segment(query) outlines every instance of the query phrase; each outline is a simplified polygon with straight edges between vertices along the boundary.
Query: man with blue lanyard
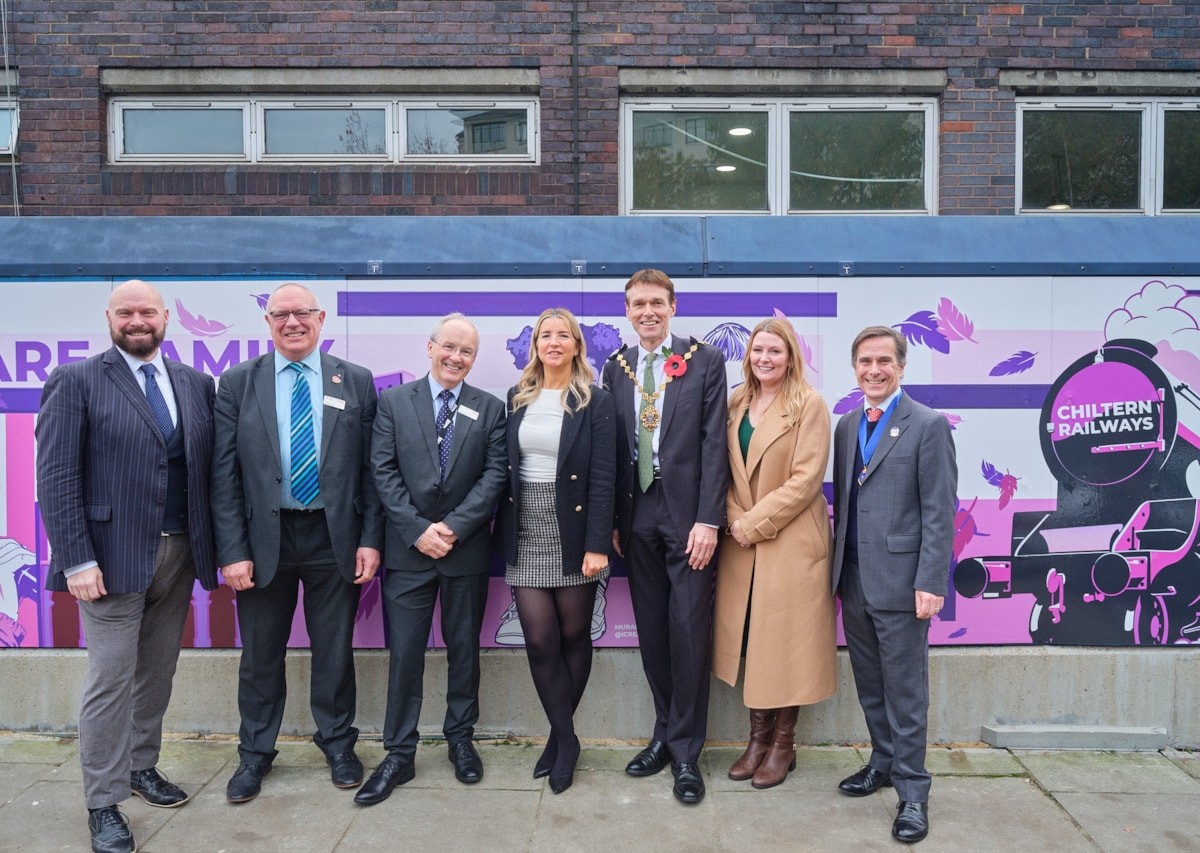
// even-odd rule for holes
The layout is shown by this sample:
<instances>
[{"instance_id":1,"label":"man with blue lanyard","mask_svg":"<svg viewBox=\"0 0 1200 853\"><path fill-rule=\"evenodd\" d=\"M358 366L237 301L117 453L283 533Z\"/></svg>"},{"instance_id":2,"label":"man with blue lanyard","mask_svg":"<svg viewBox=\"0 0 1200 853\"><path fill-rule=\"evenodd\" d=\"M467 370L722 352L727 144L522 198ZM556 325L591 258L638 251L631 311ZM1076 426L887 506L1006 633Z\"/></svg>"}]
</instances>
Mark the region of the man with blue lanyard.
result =
<instances>
[{"instance_id":1,"label":"man with blue lanyard","mask_svg":"<svg viewBox=\"0 0 1200 853\"><path fill-rule=\"evenodd\" d=\"M906 361L907 343L903 335L888 327L873 326L863 330L852 344L852 362L864 399L864 408L842 416L834 437L835 544L832 572L834 590L841 595L843 625L857 690L873 747L868 764L838 786L845 795L868 796L882 787L895 786L900 805L891 834L906 844L921 841L928 833L928 799L931 781L925 765L928 706L928 631L931 618L941 610L952 552L957 478L955 450L946 418L903 393L900 386Z\"/></svg>"}]
</instances>

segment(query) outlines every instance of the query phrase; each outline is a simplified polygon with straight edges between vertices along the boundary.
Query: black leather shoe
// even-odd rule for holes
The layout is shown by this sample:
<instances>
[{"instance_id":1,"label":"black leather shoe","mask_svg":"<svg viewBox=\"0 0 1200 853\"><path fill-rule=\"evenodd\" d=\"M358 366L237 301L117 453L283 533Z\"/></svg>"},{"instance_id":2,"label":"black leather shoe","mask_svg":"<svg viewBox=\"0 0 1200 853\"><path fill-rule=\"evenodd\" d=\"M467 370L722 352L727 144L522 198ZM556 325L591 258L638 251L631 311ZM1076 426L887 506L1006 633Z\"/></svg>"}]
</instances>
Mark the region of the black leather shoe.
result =
<instances>
[{"instance_id":1,"label":"black leather shoe","mask_svg":"<svg viewBox=\"0 0 1200 853\"><path fill-rule=\"evenodd\" d=\"M626 766L625 771L628 775L639 777L651 776L658 773L672 761L668 748L664 742L652 739Z\"/></svg>"},{"instance_id":2,"label":"black leather shoe","mask_svg":"<svg viewBox=\"0 0 1200 853\"><path fill-rule=\"evenodd\" d=\"M263 778L271 771L271 764L259 764L241 763L227 785L227 800L232 803L242 803L253 799L259 795Z\"/></svg>"},{"instance_id":3,"label":"black leather shoe","mask_svg":"<svg viewBox=\"0 0 1200 853\"><path fill-rule=\"evenodd\" d=\"M388 754L353 798L356 804L366 806L378 804L388 798L396 786L404 784L415 777L415 765L411 762L404 762L397 754Z\"/></svg>"},{"instance_id":4,"label":"black leather shoe","mask_svg":"<svg viewBox=\"0 0 1200 853\"><path fill-rule=\"evenodd\" d=\"M128 821L116 805L89 811L89 827L91 838L91 847L94 853L136 853L136 844L128 827Z\"/></svg>"},{"instance_id":5,"label":"black leather shoe","mask_svg":"<svg viewBox=\"0 0 1200 853\"><path fill-rule=\"evenodd\" d=\"M532 779L539 779L549 775L557 758L557 741L552 732L541 755L535 763Z\"/></svg>"},{"instance_id":6,"label":"black leather shoe","mask_svg":"<svg viewBox=\"0 0 1200 853\"><path fill-rule=\"evenodd\" d=\"M673 793L677 800L685 804L698 804L705 797L705 786L701 775L696 765L688 763L673 763L672 768L675 778Z\"/></svg>"},{"instance_id":7,"label":"black leather shoe","mask_svg":"<svg viewBox=\"0 0 1200 853\"><path fill-rule=\"evenodd\" d=\"M912 802L900 801L898 805L898 814L894 822L892 831L893 837L902 842L913 843L923 840L928 835L928 819L927 802Z\"/></svg>"},{"instance_id":8,"label":"black leather shoe","mask_svg":"<svg viewBox=\"0 0 1200 853\"><path fill-rule=\"evenodd\" d=\"M456 780L467 785L479 782L483 775L483 765L480 757L470 740L463 740L449 746L448 757L450 762L454 764Z\"/></svg>"},{"instance_id":9,"label":"black leather shoe","mask_svg":"<svg viewBox=\"0 0 1200 853\"><path fill-rule=\"evenodd\" d=\"M882 787L892 787L892 782L890 776L868 765L856 773L840 782L838 787L841 792L851 797L863 797L873 794Z\"/></svg>"},{"instance_id":10,"label":"black leather shoe","mask_svg":"<svg viewBox=\"0 0 1200 853\"><path fill-rule=\"evenodd\" d=\"M549 776L548 783L550 788L554 794L559 794L570 788L573 782L573 775L580 753L580 743L576 737L568 754L560 756Z\"/></svg>"},{"instance_id":11,"label":"black leather shoe","mask_svg":"<svg viewBox=\"0 0 1200 853\"><path fill-rule=\"evenodd\" d=\"M364 767L353 750L346 752L327 756L327 762L331 769L331 778L334 786L340 788L351 788L356 787L363 781Z\"/></svg>"},{"instance_id":12,"label":"black leather shoe","mask_svg":"<svg viewBox=\"0 0 1200 853\"><path fill-rule=\"evenodd\" d=\"M189 800L190 796L170 781L155 768L131 772L131 791L152 806L164 808L173 808L181 806Z\"/></svg>"}]
</instances>

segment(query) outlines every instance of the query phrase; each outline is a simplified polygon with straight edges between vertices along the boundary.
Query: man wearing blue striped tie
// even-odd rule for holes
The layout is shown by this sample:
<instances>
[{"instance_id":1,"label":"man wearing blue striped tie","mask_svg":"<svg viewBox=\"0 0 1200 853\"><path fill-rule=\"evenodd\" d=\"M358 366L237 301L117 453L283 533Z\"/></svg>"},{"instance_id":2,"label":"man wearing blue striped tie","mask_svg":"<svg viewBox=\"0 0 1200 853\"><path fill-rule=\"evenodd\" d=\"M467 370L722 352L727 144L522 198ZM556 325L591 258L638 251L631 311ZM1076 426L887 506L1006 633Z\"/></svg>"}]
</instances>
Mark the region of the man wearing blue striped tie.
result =
<instances>
[{"instance_id":1,"label":"man wearing blue striped tie","mask_svg":"<svg viewBox=\"0 0 1200 853\"><path fill-rule=\"evenodd\" d=\"M384 523L369 466L370 439L378 399L371 371L321 352L319 344L325 314L313 292L293 282L278 288L268 300L266 317L275 351L230 369L220 379L216 409L212 496L218 560L226 583L237 591L237 615L243 649L239 676L240 764L227 786L227 799L237 804L257 797L274 758L286 692L284 661L300 583L312 656L310 703L317 730L313 740L325 755L335 787L350 788L360 785L364 770L355 752L356 688L351 641L361 586L374 578L380 562Z\"/></svg>"}]
</instances>

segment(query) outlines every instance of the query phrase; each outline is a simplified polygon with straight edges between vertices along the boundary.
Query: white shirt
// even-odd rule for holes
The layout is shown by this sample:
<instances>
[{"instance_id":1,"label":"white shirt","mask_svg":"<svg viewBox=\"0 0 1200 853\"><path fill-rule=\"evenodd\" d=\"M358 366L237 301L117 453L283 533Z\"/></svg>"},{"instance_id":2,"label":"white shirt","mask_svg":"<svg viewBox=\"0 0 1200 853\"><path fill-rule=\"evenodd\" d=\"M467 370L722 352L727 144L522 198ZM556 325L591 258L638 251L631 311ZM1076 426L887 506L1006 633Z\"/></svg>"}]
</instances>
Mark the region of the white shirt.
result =
<instances>
[{"instance_id":1,"label":"white shirt","mask_svg":"<svg viewBox=\"0 0 1200 853\"><path fill-rule=\"evenodd\" d=\"M523 482L556 482L558 457L564 413L559 390L548 390L541 393L532 401L524 407L524 413L518 433L520 452L520 477Z\"/></svg>"}]
</instances>

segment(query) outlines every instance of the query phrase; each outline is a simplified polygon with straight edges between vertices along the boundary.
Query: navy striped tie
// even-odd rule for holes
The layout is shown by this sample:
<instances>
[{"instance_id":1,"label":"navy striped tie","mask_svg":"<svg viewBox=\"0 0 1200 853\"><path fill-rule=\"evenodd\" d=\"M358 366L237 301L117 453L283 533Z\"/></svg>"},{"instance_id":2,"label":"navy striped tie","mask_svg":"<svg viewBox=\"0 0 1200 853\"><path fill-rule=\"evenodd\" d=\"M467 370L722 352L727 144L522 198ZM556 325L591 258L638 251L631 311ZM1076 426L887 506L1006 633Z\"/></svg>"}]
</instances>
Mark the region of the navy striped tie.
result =
<instances>
[{"instance_id":1,"label":"navy striped tie","mask_svg":"<svg viewBox=\"0 0 1200 853\"><path fill-rule=\"evenodd\" d=\"M157 383L154 364L146 363L139 367L145 377L145 393L156 422L165 441L169 443L175 430L168 407Z\"/></svg>"},{"instance_id":2,"label":"navy striped tie","mask_svg":"<svg viewBox=\"0 0 1200 853\"><path fill-rule=\"evenodd\" d=\"M291 474L290 482L292 497L307 507L319 494L318 470L314 436L312 404L309 385L304 373L303 365L293 362L289 366L297 372L291 398L291 419L290 442Z\"/></svg>"}]
</instances>

